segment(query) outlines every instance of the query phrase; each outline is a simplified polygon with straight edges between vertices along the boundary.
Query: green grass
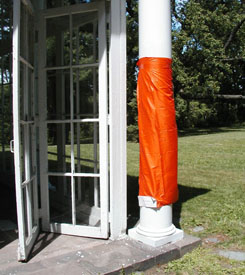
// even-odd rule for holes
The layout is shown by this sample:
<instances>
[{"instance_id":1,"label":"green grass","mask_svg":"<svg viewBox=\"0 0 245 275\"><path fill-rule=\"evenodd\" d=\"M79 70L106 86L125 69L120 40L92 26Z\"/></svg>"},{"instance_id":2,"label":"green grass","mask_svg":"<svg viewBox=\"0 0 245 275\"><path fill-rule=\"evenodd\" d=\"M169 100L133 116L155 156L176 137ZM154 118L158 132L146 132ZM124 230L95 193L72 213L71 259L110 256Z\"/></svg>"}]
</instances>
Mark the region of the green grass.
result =
<instances>
[{"instance_id":1,"label":"green grass","mask_svg":"<svg viewBox=\"0 0 245 275\"><path fill-rule=\"evenodd\" d=\"M208 234L221 234L226 236L226 240L218 245L233 248L245 249L245 239L243 235L245 232L245 145L245 129L226 129L222 132L205 135L183 137L179 139L179 184L185 186L206 189L206 193L192 198L182 204L181 225L187 233L191 233L194 226L201 225L206 229L201 233L197 235L204 237Z\"/></svg>"},{"instance_id":2,"label":"green grass","mask_svg":"<svg viewBox=\"0 0 245 275\"><path fill-rule=\"evenodd\" d=\"M229 260L214 254L212 250L213 249L200 247L191 253L186 254L183 258L171 262L167 265L162 266L157 268L155 274L197 274L212 274L216 275L233 274L242 275L240 274L245 274L245 264L233 260Z\"/></svg>"},{"instance_id":3,"label":"green grass","mask_svg":"<svg viewBox=\"0 0 245 275\"><path fill-rule=\"evenodd\" d=\"M174 206L174 220L177 226L180 226L186 233L200 237L203 241L203 247L198 249L178 260L156 268L152 272L144 274L157 274L161 273L174 274L245 274L245 262L236 262L217 256L214 252L219 249L227 249L241 251L245 251L245 128L221 128L211 131L198 131L191 134L183 133L179 140L179 154L178 179L180 194L179 200ZM139 145L128 143L128 174L133 177L137 177L138 169L137 155ZM204 240L209 237L214 237L218 239L218 243L208 243ZM197 234L192 230L197 226L201 226L205 229ZM128 181L128 185L132 184Z\"/></svg>"}]
</instances>

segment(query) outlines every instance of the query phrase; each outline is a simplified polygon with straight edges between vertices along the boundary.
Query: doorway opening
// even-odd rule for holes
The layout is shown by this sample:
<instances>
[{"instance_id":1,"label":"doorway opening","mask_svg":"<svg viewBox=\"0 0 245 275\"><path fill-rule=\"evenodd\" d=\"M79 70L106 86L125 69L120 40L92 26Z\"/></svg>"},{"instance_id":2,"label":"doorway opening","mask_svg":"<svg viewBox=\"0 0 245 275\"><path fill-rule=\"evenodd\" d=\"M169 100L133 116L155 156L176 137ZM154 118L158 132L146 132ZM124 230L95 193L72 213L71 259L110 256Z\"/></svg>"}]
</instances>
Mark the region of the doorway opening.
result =
<instances>
[{"instance_id":1,"label":"doorway opening","mask_svg":"<svg viewBox=\"0 0 245 275\"><path fill-rule=\"evenodd\" d=\"M125 6L122 1L89 1L68 5L65 1L50 9L41 1L14 0L13 47L13 88L14 148L18 228L19 226L19 260L26 260L40 231L44 231L65 234L97 238L114 238L126 232L126 96L121 94L125 91L125 67L126 63L125 44ZM121 57L118 72L113 69L118 57ZM119 187L122 192L118 194L116 192ZM121 167L114 168L119 162Z\"/></svg>"}]
</instances>

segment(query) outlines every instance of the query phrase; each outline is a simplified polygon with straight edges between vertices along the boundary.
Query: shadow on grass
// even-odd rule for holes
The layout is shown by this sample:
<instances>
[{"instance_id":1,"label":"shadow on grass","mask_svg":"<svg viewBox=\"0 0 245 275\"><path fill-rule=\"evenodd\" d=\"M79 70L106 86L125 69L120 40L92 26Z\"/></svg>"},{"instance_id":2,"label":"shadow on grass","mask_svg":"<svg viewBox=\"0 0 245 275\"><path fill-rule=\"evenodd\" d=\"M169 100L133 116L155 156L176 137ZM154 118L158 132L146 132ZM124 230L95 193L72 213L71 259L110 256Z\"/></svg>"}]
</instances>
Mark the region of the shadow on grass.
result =
<instances>
[{"instance_id":1,"label":"shadow on grass","mask_svg":"<svg viewBox=\"0 0 245 275\"><path fill-rule=\"evenodd\" d=\"M190 136L204 135L211 134L225 133L232 132L236 132L245 131L245 126L243 125L244 126L239 125L239 126L224 127L210 128L205 128L199 129L201 128L188 129L178 130L178 135L179 137Z\"/></svg>"},{"instance_id":2,"label":"shadow on grass","mask_svg":"<svg viewBox=\"0 0 245 275\"><path fill-rule=\"evenodd\" d=\"M128 229L129 229L135 226L139 219L139 209L137 195L138 197L138 177L128 176L127 179L128 180L127 187L127 200L128 222ZM178 186L179 190L179 200L174 204L173 209L173 221L174 225L178 228L181 228L180 223L182 204L187 201L198 196L203 195L210 191L209 189L192 187L184 186L179 184Z\"/></svg>"},{"instance_id":3,"label":"shadow on grass","mask_svg":"<svg viewBox=\"0 0 245 275\"><path fill-rule=\"evenodd\" d=\"M173 221L174 225L178 228L181 228L180 223L181 216L182 204L189 200L201 195L203 195L212 190L209 189L192 187L181 185L180 184L178 185L179 191L179 199L173 206Z\"/></svg>"}]
</instances>

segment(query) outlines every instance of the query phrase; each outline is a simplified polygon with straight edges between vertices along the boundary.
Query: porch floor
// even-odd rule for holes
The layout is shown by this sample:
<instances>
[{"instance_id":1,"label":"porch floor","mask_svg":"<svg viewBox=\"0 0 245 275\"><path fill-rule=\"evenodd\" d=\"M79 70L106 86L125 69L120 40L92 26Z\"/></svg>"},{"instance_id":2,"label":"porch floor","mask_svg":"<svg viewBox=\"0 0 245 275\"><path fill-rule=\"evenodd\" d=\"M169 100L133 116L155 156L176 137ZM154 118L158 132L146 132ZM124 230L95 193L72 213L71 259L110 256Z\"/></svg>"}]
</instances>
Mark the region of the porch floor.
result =
<instances>
[{"instance_id":1,"label":"porch floor","mask_svg":"<svg viewBox=\"0 0 245 275\"><path fill-rule=\"evenodd\" d=\"M173 244L165 245L159 248L152 248L130 239L127 236L119 240L114 241L94 239L47 233L41 233L31 254L30 260L26 263L21 263L17 261L17 248L18 244L17 233L17 229L14 229L13 223L6 221L2 221L0 231L0 275L21 274L36 274L40 275L57 274L70 274L74 275L79 274L120 274L124 270L126 274L135 271L141 271L150 268L159 263L164 263L179 258L196 247L201 243L200 239L190 236L185 236L184 239Z\"/></svg>"},{"instance_id":2,"label":"porch floor","mask_svg":"<svg viewBox=\"0 0 245 275\"><path fill-rule=\"evenodd\" d=\"M5 275L22 274L26 275L31 274L45 275L68 274L74 275L89 274L123 274L122 268L126 274L135 271L140 271L148 269L159 263L164 263L179 258L196 247L201 244L201 240L195 237L185 235L183 240L157 248L153 248L135 241L126 236L124 238L115 241L86 238L48 233L41 233L38 239L27 263L21 263L17 261L17 256L18 238L16 213L15 194L13 186L13 177L8 177L9 186L3 185L0 180L0 242L0 275ZM134 226L138 219L129 222L129 227Z\"/></svg>"}]
</instances>

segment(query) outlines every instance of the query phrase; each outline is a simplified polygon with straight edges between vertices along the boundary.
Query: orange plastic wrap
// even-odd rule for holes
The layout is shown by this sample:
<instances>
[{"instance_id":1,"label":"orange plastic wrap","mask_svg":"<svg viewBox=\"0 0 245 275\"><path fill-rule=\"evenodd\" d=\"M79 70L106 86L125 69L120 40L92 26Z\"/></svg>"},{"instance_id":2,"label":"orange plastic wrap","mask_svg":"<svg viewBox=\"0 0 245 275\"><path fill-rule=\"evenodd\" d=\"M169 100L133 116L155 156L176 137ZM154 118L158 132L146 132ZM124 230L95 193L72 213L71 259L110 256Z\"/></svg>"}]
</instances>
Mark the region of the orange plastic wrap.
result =
<instances>
[{"instance_id":1,"label":"orange plastic wrap","mask_svg":"<svg viewBox=\"0 0 245 275\"><path fill-rule=\"evenodd\" d=\"M140 146L140 160L139 183L139 196L148 196L154 198L157 202L157 207L171 204L177 201L178 197L177 176L177 131L174 101L172 83L172 71L171 66L172 60L168 58L156 58L144 57L139 60L137 64L139 68L137 91L138 113L139 136Z\"/></svg>"}]
</instances>

